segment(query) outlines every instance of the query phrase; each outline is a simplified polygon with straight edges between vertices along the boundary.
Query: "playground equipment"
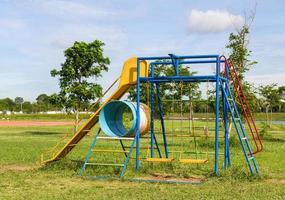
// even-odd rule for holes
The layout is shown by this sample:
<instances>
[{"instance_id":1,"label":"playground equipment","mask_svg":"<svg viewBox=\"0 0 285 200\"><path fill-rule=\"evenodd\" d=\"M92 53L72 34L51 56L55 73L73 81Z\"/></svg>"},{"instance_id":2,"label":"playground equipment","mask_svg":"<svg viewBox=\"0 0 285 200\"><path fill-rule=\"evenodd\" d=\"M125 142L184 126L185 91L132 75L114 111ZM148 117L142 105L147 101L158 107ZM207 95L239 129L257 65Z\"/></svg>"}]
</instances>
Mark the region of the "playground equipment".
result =
<instances>
[{"instance_id":1,"label":"playground equipment","mask_svg":"<svg viewBox=\"0 0 285 200\"><path fill-rule=\"evenodd\" d=\"M202 82L215 84L215 97L214 138L215 142L214 149L214 172L218 175L219 167L219 138L224 138L224 168L228 168L230 164L229 125L229 117L230 117L236 131L243 153L251 174L258 174L259 170L254 155L262 150L262 142L255 124L250 107L245 96L236 70L232 63L223 56L214 55L178 56L169 53L169 56L159 57L132 57L125 62L123 68L118 89L109 97L71 139L67 142L63 148L50 159L44 162L49 163L58 160L67 155L88 132L100 121L100 126L91 145L82 168L81 175L88 165L118 166L122 168L120 175L122 177L129 163L133 151L135 151L135 167L138 171L142 160L141 149L141 140L145 139L149 140L149 145L148 149L149 155L145 160L148 162L168 163L178 161L184 164L202 164L208 162L208 158L198 159L198 155L197 146L195 141L197 137L203 137L208 138L209 126L204 127L204 136L195 134L195 129L193 111L193 103L191 99L187 100L183 100L183 85ZM184 158L182 151L170 150L168 138L171 132L171 138L178 137L174 127L175 121L181 120L181 127L180 132L183 132L183 115L182 110L189 109L188 124L188 134L178 134L182 138L194 137L196 158ZM161 92L163 84L168 84L174 87L180 84L181 96L178 100L182 115L172 118L172 130L165 126L167 119L164 113L164 106ZM97 152L110 152L115 153L121 153L125 155L125 159L122 164L112 163L94 163L89 162L92 153ZM215 74L211 75L182 75L180 65L195 65L198 64L215 64ZM250 142L236 104L234 95L230 86L231 81L243 110L246 121L248 124L256 150L252 151ZM108 150L96 149L96 145L99 140L118 141L120 142L122 150ZM135 86L136 90L136 102L118 101L128 90L131 86ZM141 103L141 84L147 84L150 86L149 99L149 107ZM167 67L171 67L174 71L174 75L168 76L161 76L154 73L158 66ZM123 122L123 113L128 107L131 111L133 118L131 128L126 128ZM156 136L158 131L155 128L154 122L157 117L159 121L163 144L163 153L159 146ZM223 124L223 135L220 137L220 124ZM178 152L180 155L178 160L173 155ZM175 104L176 98L172 100L168 105ZM131 142L129 147L123 143L127 141ZM173 105L172 109L173 113L177 113L176 109ZM100 136L102 131L108 136ZM222 65L224 66L224 72L221 71ZM207 124L209 119L207 115L206 122ZM147 134L150 128L150 135ZM208 154L206 151L206 158Z\"/></svg>"}]
</instances>

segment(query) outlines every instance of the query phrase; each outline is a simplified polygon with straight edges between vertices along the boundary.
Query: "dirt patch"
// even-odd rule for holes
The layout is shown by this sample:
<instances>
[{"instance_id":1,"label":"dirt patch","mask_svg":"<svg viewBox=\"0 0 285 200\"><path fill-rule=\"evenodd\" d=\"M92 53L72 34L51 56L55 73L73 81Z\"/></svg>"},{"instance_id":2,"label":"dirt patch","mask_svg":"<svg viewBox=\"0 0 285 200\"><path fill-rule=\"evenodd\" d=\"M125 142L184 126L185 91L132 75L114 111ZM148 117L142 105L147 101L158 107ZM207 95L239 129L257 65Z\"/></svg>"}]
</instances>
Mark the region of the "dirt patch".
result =
<instances>
[{"instance_id":1,"label":"dirt patch","mask_svg":"<svg viewBox=\"0 0 285 200\"><path fill-rule=\"evenodd\" d=\"M157 182L161 182L178 183L192 183L196 184L201 183L205 181L204 179L195 177L185 178L178 178L174 175L170 174L163 174L155 173L150 175L153 175L150 177L144 177L137 180L139 180L144 181Z\"/></svg>"},{"instance_id":2,"label":"dirt patch","mask_svg":"<svg viewBox=\"0 0 285 200\"><path fill-rule=\"evenodd\" d=\"M268 179L267 181L271 183L280 184L285 184L285 179Z\"/></svg>"},{"instance_id":3,"label":"dirt patch","mask_svg":"<svg viewBox=\"0 0 285 200\"><path fill-rule=\"evenodd\" d=\"M5 127L13 126L22 127L39 126L57 126L72 125L73 123L74 122L69 122L53 121L0 121L0 127Z\"/></svg>"},{"instance_id":4,"label":"dirt patch","mask_svg":"<svg viewBox=\"0 0 285 200\"><path fill-rule=\"evenodd\" d=\"M18 172L23 171L27 171L32 170L37 168L36 166L20 165L0 165L0 172L13 171Z\"/></svg>"}]
</instances>

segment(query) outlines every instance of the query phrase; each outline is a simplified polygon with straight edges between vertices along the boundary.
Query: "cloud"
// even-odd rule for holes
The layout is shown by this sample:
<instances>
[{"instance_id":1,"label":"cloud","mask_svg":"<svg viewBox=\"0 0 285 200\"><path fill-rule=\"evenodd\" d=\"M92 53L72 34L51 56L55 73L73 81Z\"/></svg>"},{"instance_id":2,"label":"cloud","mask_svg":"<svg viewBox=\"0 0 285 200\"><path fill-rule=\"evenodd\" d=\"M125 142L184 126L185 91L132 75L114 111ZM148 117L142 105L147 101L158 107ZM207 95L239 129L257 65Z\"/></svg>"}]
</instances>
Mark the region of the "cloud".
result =
<instances>
[{"instance_id":1,"label":"cloud","mask_svg":"<svg viewBox=\"0 0 285 200\"><path fill-rule=\"evenodd\" d=\"M228 12L229 11L214 10L202 11L194 9L193 9L188 17L188 29L190 33L215 33L222 32L231 28L238 27L242 26L244 22L244 18L242 16L238 15L234 15Z\"/></svg>"}]
</instances>

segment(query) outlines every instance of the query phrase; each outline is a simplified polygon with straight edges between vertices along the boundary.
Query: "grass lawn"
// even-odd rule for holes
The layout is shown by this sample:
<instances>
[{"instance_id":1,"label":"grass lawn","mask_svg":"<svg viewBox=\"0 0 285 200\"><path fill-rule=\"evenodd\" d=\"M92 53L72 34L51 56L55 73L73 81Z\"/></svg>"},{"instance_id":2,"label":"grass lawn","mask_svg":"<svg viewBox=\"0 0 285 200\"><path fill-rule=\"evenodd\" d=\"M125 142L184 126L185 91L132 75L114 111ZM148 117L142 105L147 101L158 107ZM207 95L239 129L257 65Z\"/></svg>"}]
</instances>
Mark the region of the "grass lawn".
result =
<instances>
[{"instance_id":1,"label":"grass lawn","mask_svg":"<svg viewBox=\"0 0 285 200\"><path fill-rule=\"evenodd\" d=\"M141 177L148 177L153 174L174 174L182 178L189 177L200 178L204 181L200 184L172 184L150 183L110 180L91 180L85 177L78 176L80 168L90 145L94 132L89 136L85 137L66 159L45 167L40 167L40 155L48 148L53 146L64 134L69 127L65 126L45 127L0 127L0 199L88 199L202 199L285 199L285 125L274 125L264 137L264 151L256 157L261 173L261 177L250 177L240 146L233 142L231 149L232 157L232 166L228 171L223 171L223 155L220 156L220 175L217 177L213 175L213 159L211 155L208 156L209 162L201 166L175 164L151 164L142 161L141 169L139 174L135 173L133 159L130 163L126 172L126 178ZM185 149L187 144L189 148L194 149L193 139L187 142L185 138L175 138L175 143L168 139L171 150L175 151L179 148ZM92 175L101 173L118 175L119 169L110 167L98 168L87 168L86 175ZM212 139L205 140L202 136L199 140L199 151L213 151L213 143ZM100 159L105 160L114 158L101 154L91 157L96 161ZM111 147L116 144L108 143L97 144L103 147ZM146 156L148 151L143 149L142 157ZM221 140L220 147L222 153L223 141ZM147 146L146 142L142 142L142 146ZM184 157L193 156L185 154ZM174 145L178 142L182 145ZM181 155L173 155L178 158ZM119 161L120 156L116 156ZM178 127L175 131L179 132Z\"/></svg>"}]
</instances>

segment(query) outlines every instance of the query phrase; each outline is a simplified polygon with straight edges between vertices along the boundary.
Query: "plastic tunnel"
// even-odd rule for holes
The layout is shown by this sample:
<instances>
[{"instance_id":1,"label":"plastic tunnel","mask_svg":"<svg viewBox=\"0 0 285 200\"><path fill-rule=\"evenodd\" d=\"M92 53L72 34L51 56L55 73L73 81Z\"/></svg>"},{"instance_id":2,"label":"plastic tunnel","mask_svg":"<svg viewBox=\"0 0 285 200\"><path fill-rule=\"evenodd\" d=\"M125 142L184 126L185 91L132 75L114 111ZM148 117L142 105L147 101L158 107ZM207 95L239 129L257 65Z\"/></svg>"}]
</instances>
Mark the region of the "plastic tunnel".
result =
<instances>
[{"instance_id":1,"label":"plastic tunnel","mask_svg":"<svg viewBox=\"0 0 285 200\"><path fill-rule=\"evenodd\" d=\"M132 136L135 134L136 130L136 120L137 122L136 109L137 105L135 102L123 101L111 101L102 108L99 115L99 120L100 126L103 132L107 135L111 137L119 137ZM150 116L149 107L142 103L140 105L140 134L142 135L148 132L150 128ZM124 113L128 112L128 109L132 115L132 119L130 123L130 126L126 127L124 123Z\"/></svg>"}]
</instances>

